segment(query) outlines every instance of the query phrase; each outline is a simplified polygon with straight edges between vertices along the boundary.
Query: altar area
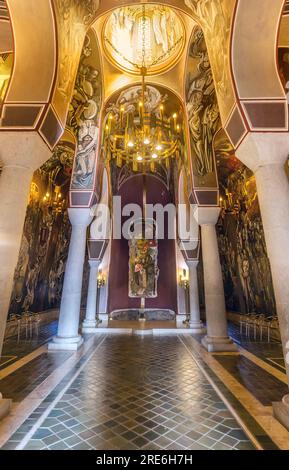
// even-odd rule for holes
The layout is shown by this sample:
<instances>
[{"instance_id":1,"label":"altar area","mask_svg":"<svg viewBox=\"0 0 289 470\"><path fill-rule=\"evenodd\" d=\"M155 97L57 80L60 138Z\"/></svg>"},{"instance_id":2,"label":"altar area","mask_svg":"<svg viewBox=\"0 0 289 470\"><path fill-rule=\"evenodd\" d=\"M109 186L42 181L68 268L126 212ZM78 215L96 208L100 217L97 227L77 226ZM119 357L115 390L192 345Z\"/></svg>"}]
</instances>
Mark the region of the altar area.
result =
<instances>
[{"instance_id":1,"label":"altar area","mask_svg":"<svg viewBox=\"0 0 289 470\"><path fill-rule=\"evenodd\" d=\"M147 308L141 309L131 309L116 310L108 314L99 314L99 322L95 332L100 333L100 332L114 334L145 335L178 334L183 333L192 333L192 331L187 320L186 315L177 315L172 311L168 309L153 309Z\"/></svg>"},{"instance_id":2,"label":"altar area","mask_svg":"<svg viewBox=\"0 0 289 470\"><path fill-rule=\"evenodd\" d=\"M153 330L168 329L176 329L177 325L175 313L170 310L152 309L130 309L126 310L118 310L110 313L108 327L120 329L125 328L132 329L132 334L153 334Z\"/></svg>"}]
</instances>

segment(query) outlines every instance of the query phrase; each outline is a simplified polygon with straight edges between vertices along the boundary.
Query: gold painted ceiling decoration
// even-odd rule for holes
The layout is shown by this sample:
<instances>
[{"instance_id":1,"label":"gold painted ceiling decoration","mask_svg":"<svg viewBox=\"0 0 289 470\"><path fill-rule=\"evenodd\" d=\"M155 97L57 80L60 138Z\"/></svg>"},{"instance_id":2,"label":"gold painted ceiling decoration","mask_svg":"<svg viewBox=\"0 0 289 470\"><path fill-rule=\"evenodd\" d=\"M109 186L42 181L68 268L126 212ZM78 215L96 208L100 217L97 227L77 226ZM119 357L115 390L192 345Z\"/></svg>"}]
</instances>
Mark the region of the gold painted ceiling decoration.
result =
<instances>
[{"instance_id":1,"label":"gold painted ceiling decoration","mask_svg":"<svg viewBox=\"0 0 289 470\"><path fill-rule=\"evenodd\" d=\"M157 74L166 70L175 64L180 57L185 44L185 31L182 21L177 13L171 8L160 5L147 4L135 6L118 8L112 12L107 21L104 28L103 37L104 49L110 61L123 70L135 74L140 74L141 69L144 65L149 75ZM143 43L145 45L144 58L143 55Z\"/></svg>"},{"instance_id":2,"label":"gold painted ceiling decoration","mask_svg":"<svg viewBox=\"0 0 289 470\"><path fill-rule=\"evenodd\" d=\"M12 53L8 53L6 54L0 54L0 105L1 105L6 93L10 77L13 64L13 55Z\"/></svg>"}]
</instances>

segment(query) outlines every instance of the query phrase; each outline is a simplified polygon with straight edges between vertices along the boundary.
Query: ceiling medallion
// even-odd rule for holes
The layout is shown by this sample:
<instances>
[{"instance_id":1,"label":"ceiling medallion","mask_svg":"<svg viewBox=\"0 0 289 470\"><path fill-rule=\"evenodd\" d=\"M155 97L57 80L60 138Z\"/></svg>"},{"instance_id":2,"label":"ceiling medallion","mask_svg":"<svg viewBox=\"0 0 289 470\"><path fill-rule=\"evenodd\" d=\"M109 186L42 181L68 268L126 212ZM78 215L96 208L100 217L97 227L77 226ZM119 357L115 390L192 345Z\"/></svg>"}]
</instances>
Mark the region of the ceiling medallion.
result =
<instances>
[{"instance_id":1,"label":"ceiling medallion","mask_svg":"<svg viewBox=\"0 0 289 470\"><path fill-rule=\"evenodd\" d=\"M179 59L183 51L185 43L185 29L182 21L179 15L171 8L164 6L151 4L117 8L109 16L104 27L103 34L103 39L104 49L109 60L124 71L135 74L139 74L142 67L146 67L148 76L164 72L173 66ZM143 46L145 50L145 63L143 64Z\"/></svg>"}]
</instances>

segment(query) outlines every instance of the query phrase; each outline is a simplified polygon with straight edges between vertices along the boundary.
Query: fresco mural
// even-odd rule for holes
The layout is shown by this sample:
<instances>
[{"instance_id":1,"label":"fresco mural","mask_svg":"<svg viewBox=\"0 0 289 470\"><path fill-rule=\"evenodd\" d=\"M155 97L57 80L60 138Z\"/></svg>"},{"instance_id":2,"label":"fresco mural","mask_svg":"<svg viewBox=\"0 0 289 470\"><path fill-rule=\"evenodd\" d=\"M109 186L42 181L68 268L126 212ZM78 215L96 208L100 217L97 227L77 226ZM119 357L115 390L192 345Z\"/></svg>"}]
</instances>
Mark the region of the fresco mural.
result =
<instances>
[{"instance_id":1,"label":"fresco mural","mask_svg":"<svg viewBox=\"0 0 289 470\"><path fill-rule=\"evenodd\" d=\"M77 139L77 152L72 176L71 187L72 190L89 189L93 189L95 168L96 154L98 145L99 131L99 118L102 99L99 56L96 41L95 35L91 32L86 36L79 66L78 72L69 112L67 127L73 132Z\"/></svg>"},{"instance_id":2,"label":"fresco mural","mask_svg":"<svg viewBox=\"0 0 289 470\"><path fill-rule=\"evenodd\" d=\"M2 104L7 90L12 69L13 63L13 54L11 53L8 53L4 54L0 54L0 109Z\"/></svg>"},{"instance_id":3,"label":"fresco mural","mask_svg":"<svg viewBox=\"0 0 289 470\"><path fill-rule=\"evenodd\" d=\"M220 127L220 121L218 105L215 90L213 78L203 32L198 26L194 28L190 50L188 68L188 77L186 87L186 95L188 118L190 132L194 179L194 187L217 187L217 182L213 149L213 142L214 136Z\"/></svg>"},{"instance_id":4,"label":"fresco mural","mask_svg":"<svg viewBox=\"0 0 289 470\"><path fill-rule=\"evenodd\" d=\"M184 45L184 29L180 18L174 10L163 5L151 4L143 4L117 8L111 13L106 24L104 34L104 44L106 52L111 61L124 70L130 72L139 73L143 65L143 60L145 60L145 65L149 74L164 70L175 62L179 56ZM143 51L143 31L145 31L146 37Z\"/></svg>"},{"instance_id":5,"label":"fresco mural","mask_svg":"<svg viewBox=\"0 0 289 470\"><path fill-rule=\"evenodd\" d=\"M52 157L38 170L34 174L31 187L18 262L15 272L13 291L9 313L15 313L20 314L27 310L34 311L40 311L52 308L58 308L60 304L63 280L68 251L71 227L67 212L68 194L74 154L74 148L67 143L61 142L56 148Z\"/></svg>"},{"instance_id":6,"label":"fresco mural","mask_svg":"<svg viewBox=\"0 0 289 470\"><path fill-rule=\"evenodd\" d=\"M287 94L288 104L289 102L289 48L279 47L278 52L278 58L280 75L282 83Z\"/></svg>"},{"instance_id":7,"label":"fresco mural","mask_svg":"<svg viewBox=\"0 0 289 470\"><path fill-rule=\"evenodd\" d=\"M204 30L207 44L210 50L210 61L213 71L215 84L219 100L219 107L223 122L225 122L235 102L234 91L230 73L230 42L231 20L233 16L236 0L224 0L220 1L204 0L184 0L185 5L191 10Z\"/></svg>"},{"instance_id":8,"label":"fresco mural","mask_svg":"<svg viewBox=\"0 0 289 470\"><path fill-rule=\"evenodd\" d=\"M58 50L59 68L57 78L57 84L54 99L54 106L63 123L66 119L66 105L72 94L79 61L80 52L86 32L88 26L94 18L99 7L99 0L54 0L54 6L56 11L58 22L58 41L59 45Z\"/></svg>"},{"instance_id":9,"label":"fresco mural","mask_svg":"<svg viewBox=\"0 0 289 470\"><path fill-rule=\"evenodd\" d=\"M278 58L280 77L286 93L288 102L289 104L289 48L282 47L278 47ZM285 166L285 170L289 181L289 155L286 163ZM289 4L287 7L289 14Z\"/></svg>"},{"instance_id":10,"label":"fresco mural","mask_svg":"<svg viewBox=\"0 0 289 470\"><path fill-rule=\"evenodd\" d=\"M220 195L221 213L217 228L220 253L224 280L227 309L244 313L253 312L270 315L275 314L275 304L270 266L267 254L263 228L258 201L255 178L251 171L237 159L223 131L221 131L216 138L216 153L220 187Z\"/></svg>"},{"instance_id":11,"label":"fresco mural","mask_svg":"<svg viewBox=\"0 0 289 470\"><path fill-rule=\"evenodd\" d=\"M158 250L157 241L153 239L149 240L142 238L138 239L134 238L129 242L129 297L152 298L157 297L157 282L159 274L159 269L157 265Z\"/></svg>"}]
</instances>

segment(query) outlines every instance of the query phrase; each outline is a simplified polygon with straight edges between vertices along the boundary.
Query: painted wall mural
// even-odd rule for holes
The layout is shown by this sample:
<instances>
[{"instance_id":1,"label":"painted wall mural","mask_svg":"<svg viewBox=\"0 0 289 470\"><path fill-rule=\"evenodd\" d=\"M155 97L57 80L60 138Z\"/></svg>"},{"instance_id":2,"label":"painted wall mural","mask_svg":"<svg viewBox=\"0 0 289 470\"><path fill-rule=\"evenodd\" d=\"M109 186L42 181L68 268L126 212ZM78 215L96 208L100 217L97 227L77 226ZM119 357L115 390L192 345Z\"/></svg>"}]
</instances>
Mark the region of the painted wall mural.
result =
<instances>
[{"instance_id":1,"label":"painted wall mural","mask_svg":"<svg viewBox=\"0 0 289 470\"><path fill-rule=\"evenodd\" d=\"M220 1L204 0L184 0L185 4L192 12L200 23L204 31L207 45L210 51L210 61L213 72L218 99L219 107L223 122L225 122L235 102L234 90L231 78L230 67L230 45L231 23L236 2L236 0L224 0Z\"/></svg>"},{"instance_id":2,"label":"painted wall mural","mask_svg":"<svg viewBox=\"0 0 289 470\"><path fill-rule=\"evenodd\" d=\"M58 24L58 43L59 65L57 79L57 83L53 103L60 119L65 123L67 115L67 108L72 96L74 84L84 39L88 27L95 17L99 6L99 0L54 0L54 4L57 16Z\"/></svg>"},{"instance_id":3,"label":"painted wall mural","mask_svg":"<svg viewBox=\"0 0 289 470\"><path fill-rule=\"evenodd\" d=\"M114 10L108 18L105 28L104 35L104 45L110 60L126 71L139 73L144 61L149 74L162 71L175 62L181 52L184 45L184 29L179 16L174 10L163 5L151 4L125 6ZM143 42L143 31L144 27L146 39L144 45L144 51L142 50Z\"/></svg>"},{"instance_id":4,"label":"painted wall mural","mask_svg":"<svg viewBox=\"0 0 289 470\"><path fill-rule=\"evenodd\" d=\"M281 80L287 95L288 102L289 104L289 48L279 47L278 52L278 57L279 69Z\"/></svg>"},{"instance_id":5,"label":"painted wall mural","mask_svg":"<svg viewBox=\"0 0 289 470\"><path fill-rule=\"evenodd\" d=\"M8 87L9 81L11 75L13 64L13 54L11 53L7 53L5 54L0 54L0 112L1 110L1 106L4 100L6 92Z\"/></svg>"},{"instance_id":6,"label":"painted wall mural","mask_svg":"<svg viewBox=\"0 0 289 470\"><path fill-rule=\"evenodd\" d=\"M159 274L159 269L157 264L158 250L157 241L153 239L149 240L142 238L133 238L129 243L129 297L146 298L153 298L157 297L157 282Z\"/></svg>"},{"instance_id":7,"label":"painted wall mural","mask_svg":"<svg viewBox=\"0 0 289 470\"><path fill-rule=\"evenodd\" d=\"M202 29L199 27L195 27L193 33L189 56L188 69L188 75L186 87L186 97L191 143L192 157L195 187L216 187L217 185L213 147L213 140L216 133L220 127L220 119L212 72Z\"/></svg>"},{"instance_id":8,"label":"painted wall mural","mask_svg":"<svg viewBox=\"0 0 289 470\"><path fill-rule=\"evenodd\" d=\"M15 272L13 291L9 313L15 313L20 314L25 311L40 311L52 308L58 308L60 304L63 280L68 251L71 227L68 217L67 208L69 186L74 155L74 150L69 144L61 142L56 148L52 157L38 170L34 174L31 187L18 262Z\"/></svg>"},{"instance_id":9,"label":"painted wall mural","mask_svg":"<svg viewBox=\"0 0 289 470\"><path fill-rule=\"evenodd\" d=\"M101 105L101 86L100 67L98 50L95 37L93 31L86 36L82 54L80 61L75 87L70 107L67 126L74 134L77 139L77 150L71 184L71 190L77 190L83 189L88 190L93 189L94 181L99 132L99 117Z\"/></svg>"},{"instance_id":10,"label":"painted wall mural","mask_svg":"<svg viewBox=\"0 0 289 470\"><path fill-rule=\"evenodd\" d=\"M264 234L257 194L255 178L251 171L237 159L223 131L221 131L216 138L216 151L220 185L221 199L221 215L217 226L220 254L224 280L227 309L242 312L255 312L270 315L275 314L275 304L269 259L268 259Z\"/></svg>"}]
</instances>

